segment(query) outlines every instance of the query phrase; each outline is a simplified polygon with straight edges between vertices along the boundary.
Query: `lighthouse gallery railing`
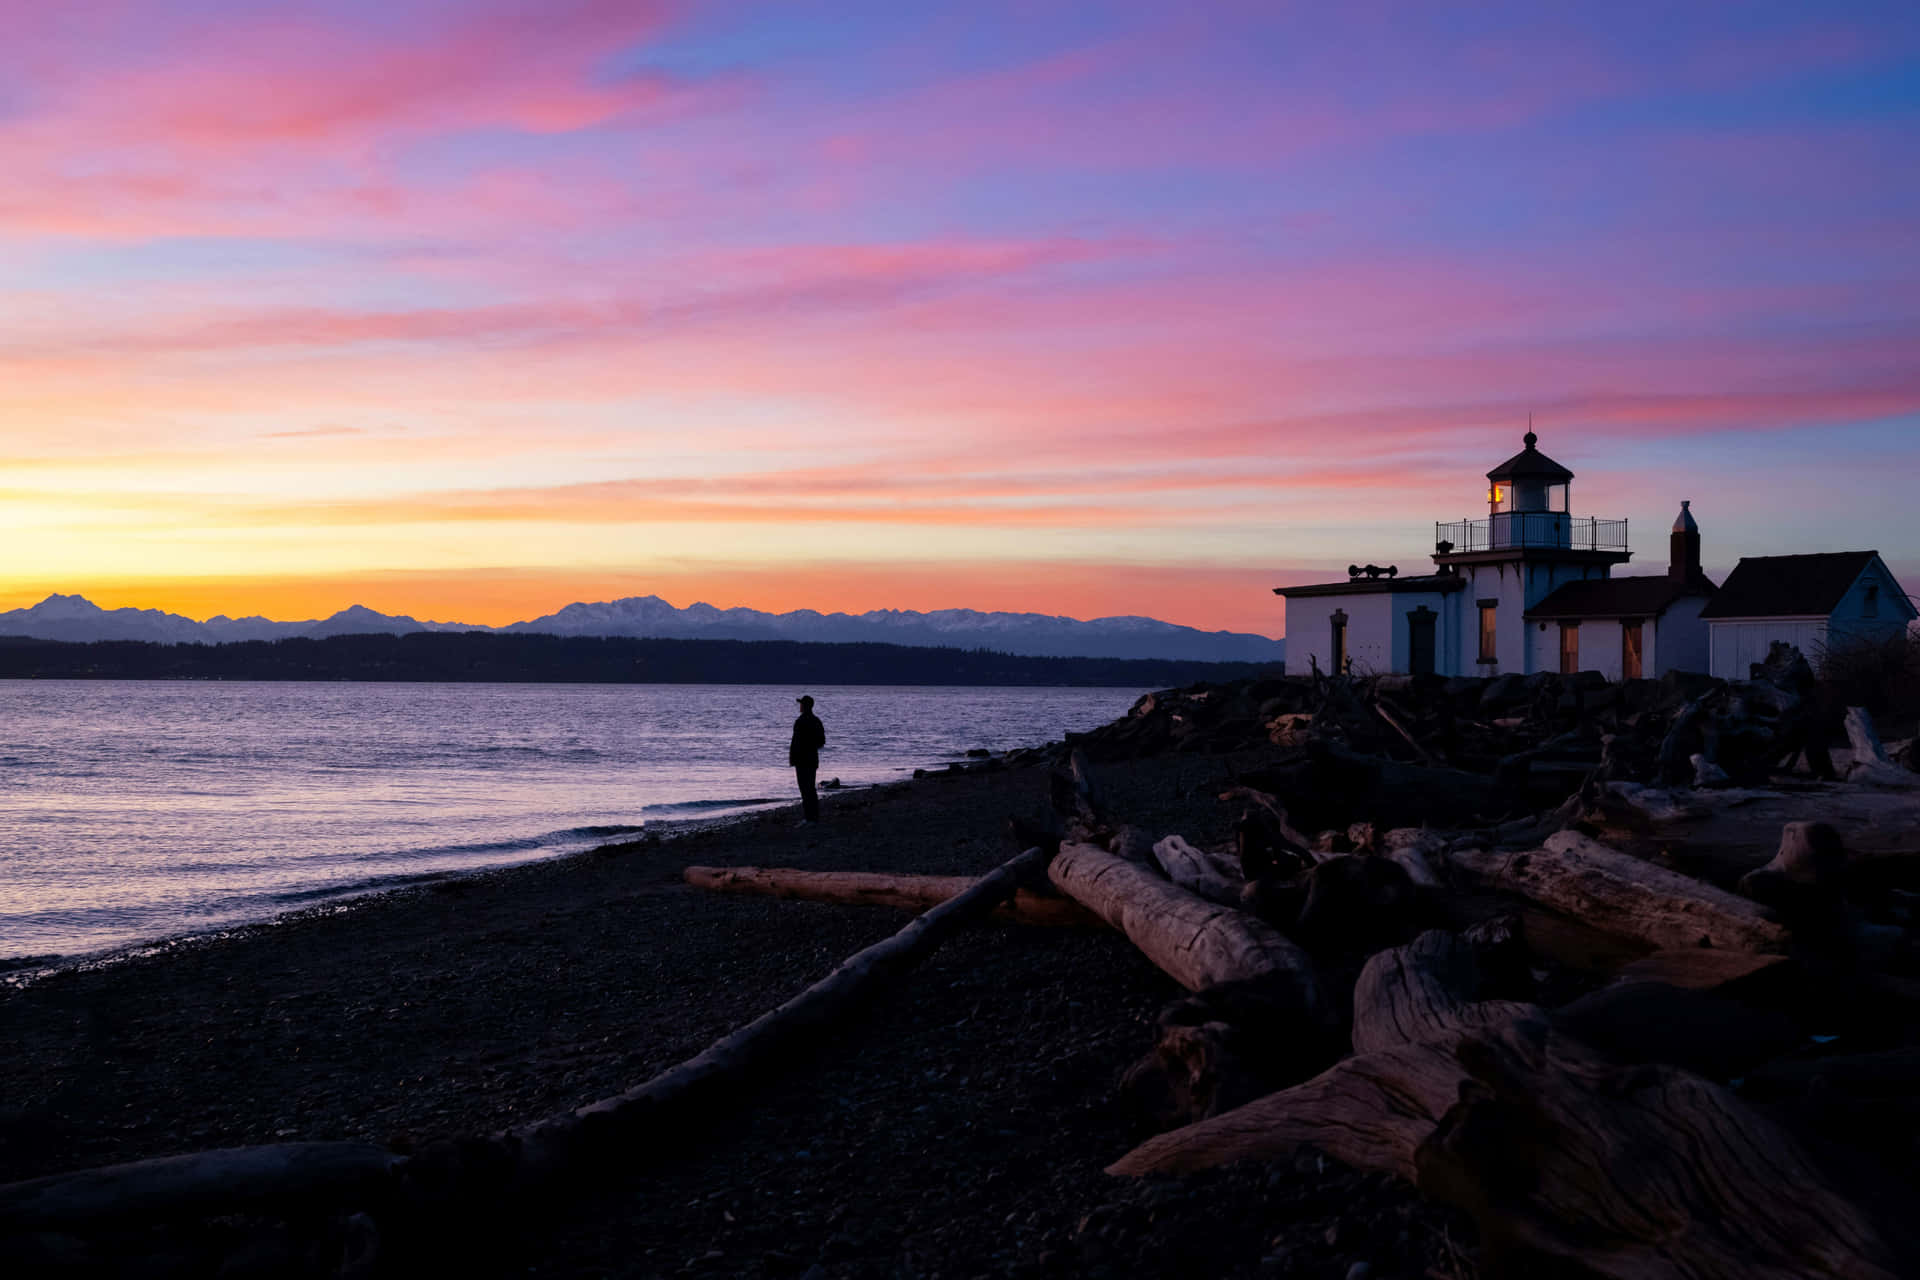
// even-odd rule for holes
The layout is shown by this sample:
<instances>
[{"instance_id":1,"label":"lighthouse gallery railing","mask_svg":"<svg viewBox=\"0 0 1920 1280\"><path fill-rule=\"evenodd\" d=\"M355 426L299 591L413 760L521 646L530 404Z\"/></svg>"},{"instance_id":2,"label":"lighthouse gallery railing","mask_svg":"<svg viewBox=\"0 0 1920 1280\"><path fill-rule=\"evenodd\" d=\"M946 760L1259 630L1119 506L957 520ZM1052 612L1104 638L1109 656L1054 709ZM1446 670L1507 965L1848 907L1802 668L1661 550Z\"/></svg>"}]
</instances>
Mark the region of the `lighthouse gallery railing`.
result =
<instances>
[{"instance_id":1,"label":"lighthouse gallery railing","mask_svg":"<svg viewBox=\"0 0 1920 1280\"><path fill-rule=\"evenodd\" d=\"M1503 512L1487 518L1436 523L1436 545L1449 542L1451 552L1458 553L1533 547L1612 552L1627 552L1627 520L1575 517L1559 512Z\"/></svg>"}]
</instances>

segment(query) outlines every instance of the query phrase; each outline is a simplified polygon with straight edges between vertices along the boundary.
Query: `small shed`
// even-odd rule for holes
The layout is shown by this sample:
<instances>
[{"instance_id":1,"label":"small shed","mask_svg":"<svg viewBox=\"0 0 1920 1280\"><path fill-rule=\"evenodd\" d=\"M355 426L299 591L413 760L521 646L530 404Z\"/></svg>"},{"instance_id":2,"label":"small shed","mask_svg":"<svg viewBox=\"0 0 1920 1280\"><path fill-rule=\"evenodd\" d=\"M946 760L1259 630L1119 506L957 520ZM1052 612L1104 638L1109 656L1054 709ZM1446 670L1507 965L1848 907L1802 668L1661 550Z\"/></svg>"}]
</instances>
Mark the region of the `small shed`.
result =
<instances>
[{"instance_id":1,"label":"small shed","mask_svg":"<svg viewBox=\"0 0 1920 1280\"><path fill-rule=\"evenodd\" d=\"M1742 558L1700 616L1710 627L1710 674L1724 679L1747 679L1752 665L1765 659L1772 642L1792 643L1818 667L1828 653L1856 645L1882 643L1904 632L1919 612L1875 550L1779 556Z\"/></svg>"}]
</instances>

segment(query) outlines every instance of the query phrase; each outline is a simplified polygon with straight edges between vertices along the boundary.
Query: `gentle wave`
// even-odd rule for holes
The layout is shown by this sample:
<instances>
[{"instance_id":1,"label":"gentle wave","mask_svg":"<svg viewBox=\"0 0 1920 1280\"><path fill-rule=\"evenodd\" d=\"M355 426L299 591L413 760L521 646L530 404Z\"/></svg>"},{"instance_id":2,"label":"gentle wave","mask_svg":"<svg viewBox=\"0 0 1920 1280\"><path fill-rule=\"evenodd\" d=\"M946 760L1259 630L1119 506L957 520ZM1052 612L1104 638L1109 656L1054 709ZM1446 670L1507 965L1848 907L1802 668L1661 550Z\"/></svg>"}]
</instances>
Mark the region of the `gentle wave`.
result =
<instances>
[{"instance_id":1,"label":"gentle wave","mask_svg":"<svg viewBox=\"0 0 1920 1280\"><path fill-rule=\"evenodd\" d=\"M302 890L294 890L268 895L274 902L290 905L363 895L365 893L444 881L455 878L459 873L442 871L411 874L393 874L370 877L360 880Z\"/></svg>"},{"instance_id":2,"label":"gentle wave","mask_svg":"<svg viewBox=\"0 0 1920 1280\"><path fill-rule=\"evenodd\" d=\"M646 805L642 811L647 814L662 814L686 812L695 813L793 803L798 796L774 798L767 797L728 799L718 798Z\"/></svg>"}]
</instances>

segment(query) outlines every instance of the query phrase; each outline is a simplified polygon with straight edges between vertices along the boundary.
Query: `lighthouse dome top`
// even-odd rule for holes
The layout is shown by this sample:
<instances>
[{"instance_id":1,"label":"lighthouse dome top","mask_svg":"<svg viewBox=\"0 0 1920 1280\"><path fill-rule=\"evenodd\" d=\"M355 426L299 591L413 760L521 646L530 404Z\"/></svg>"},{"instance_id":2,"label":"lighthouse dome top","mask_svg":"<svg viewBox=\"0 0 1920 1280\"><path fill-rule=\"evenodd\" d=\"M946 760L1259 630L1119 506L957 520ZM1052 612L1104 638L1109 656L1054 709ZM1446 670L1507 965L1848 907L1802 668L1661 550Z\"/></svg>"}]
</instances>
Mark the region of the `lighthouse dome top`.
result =
<instances>
[{"instance_id":1,"label":"lighthouse dome top","mask_svg":"<svg viewBox=\"0 0 1920 1280\"><path fill-rule=\"evenodd\" d=\"M1524 435L1524 449L1487 473L1487 478L1492 481L1508 481L1523 480L1538 483L1553 484L1571 481L1574 473L1537 450L1537 436L1530 430Z\"/></svg>"}]
</instances>

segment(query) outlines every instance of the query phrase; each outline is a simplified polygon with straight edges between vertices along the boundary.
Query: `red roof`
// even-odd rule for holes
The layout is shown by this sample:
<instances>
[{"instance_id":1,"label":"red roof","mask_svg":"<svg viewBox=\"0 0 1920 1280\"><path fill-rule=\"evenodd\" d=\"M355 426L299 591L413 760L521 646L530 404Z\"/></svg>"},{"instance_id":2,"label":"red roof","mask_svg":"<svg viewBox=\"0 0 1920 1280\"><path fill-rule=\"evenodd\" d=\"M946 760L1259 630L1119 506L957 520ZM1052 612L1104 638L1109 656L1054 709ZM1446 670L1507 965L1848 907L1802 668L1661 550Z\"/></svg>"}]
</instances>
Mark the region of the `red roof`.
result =
<instances>
[{"instance_id":1,"label":"red roof","mask_svg":"<svg viewBox=\"0 0 1920 1280\"><path fill-rule=\"evenodd\" d=\"M1683 586L1665 574L1657 576L1639 576L1576 580L1563 584L1526 612L1525 617L1535 620L1638 617L1651 617L1659 614L1682 596L1710 595L1713 589L1709 579L1692 586Z\"/></svg>"}]
</instances>

